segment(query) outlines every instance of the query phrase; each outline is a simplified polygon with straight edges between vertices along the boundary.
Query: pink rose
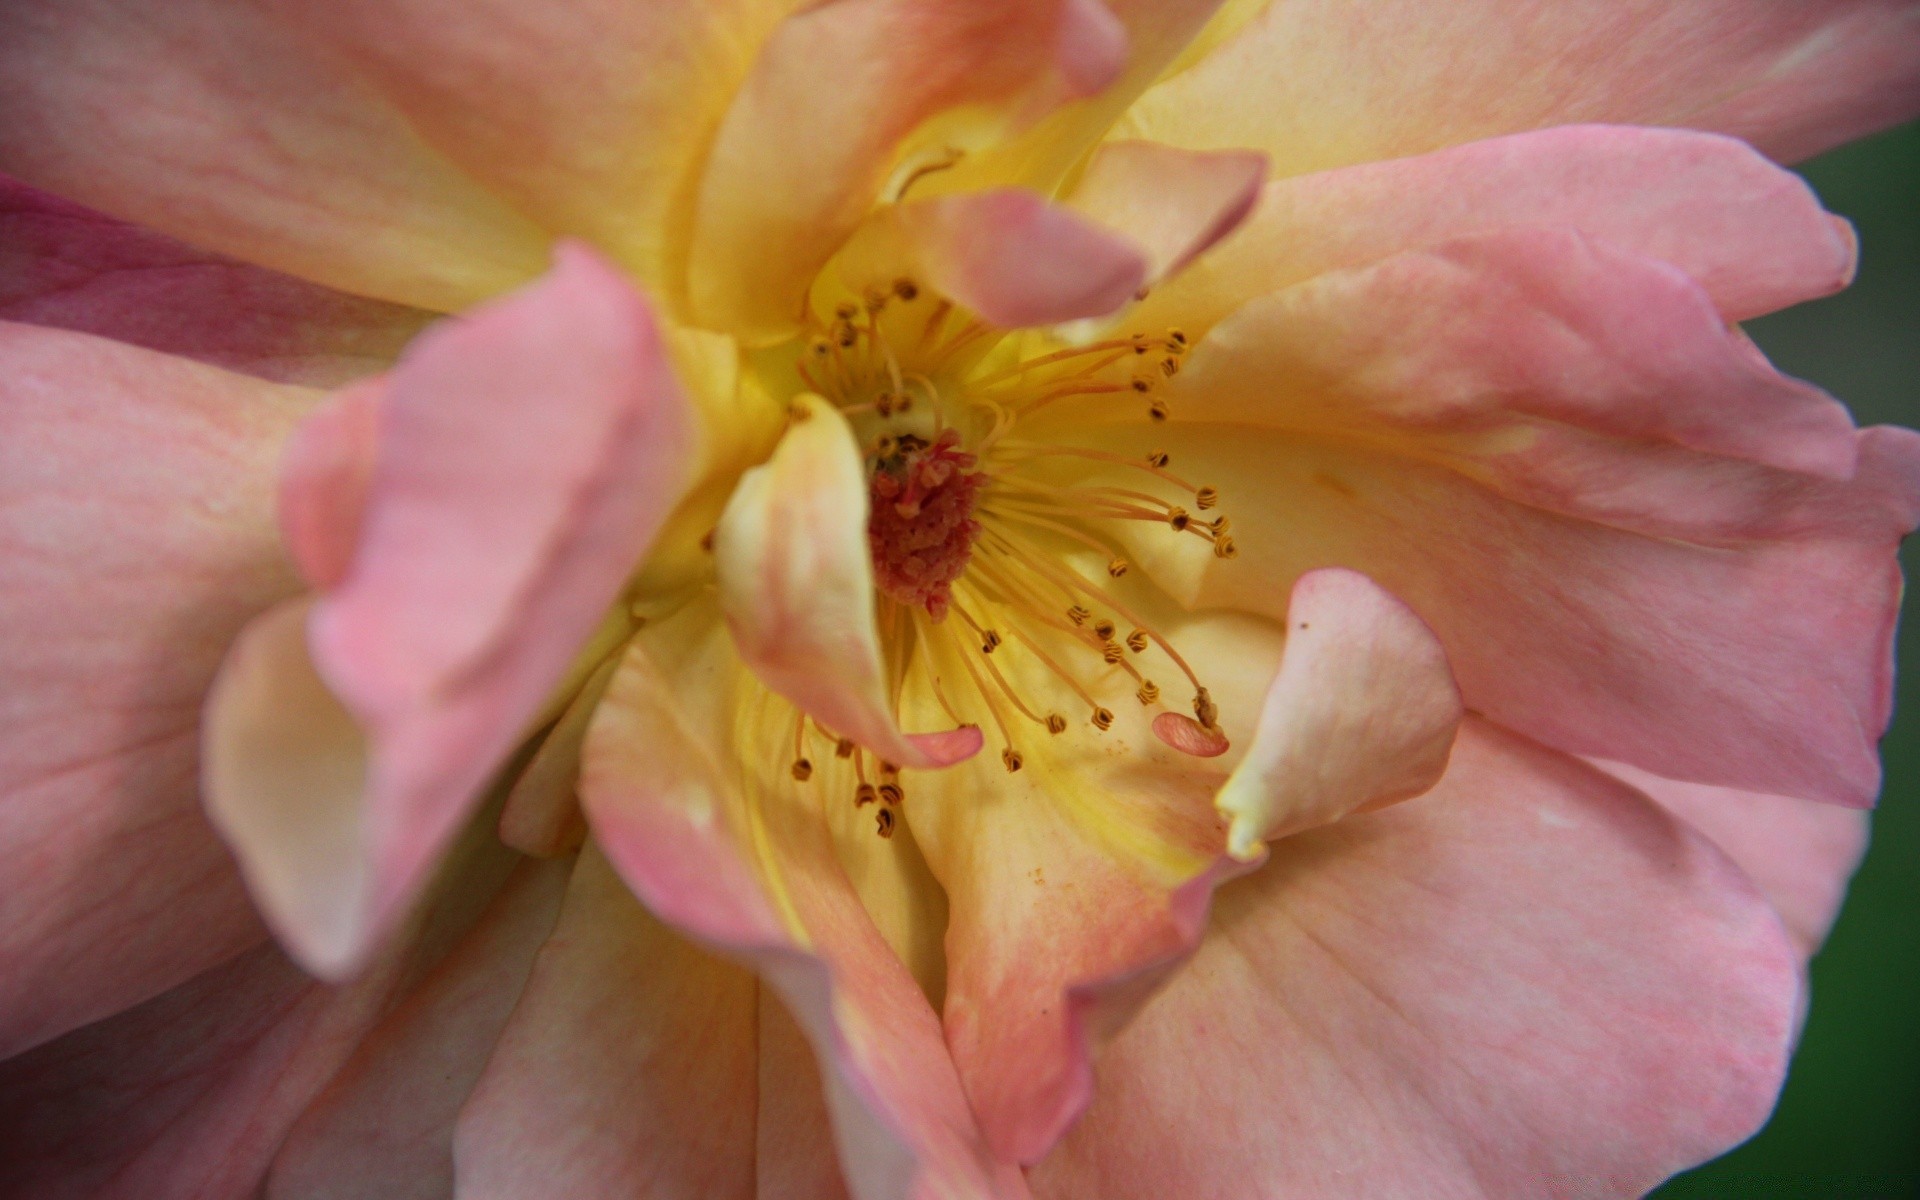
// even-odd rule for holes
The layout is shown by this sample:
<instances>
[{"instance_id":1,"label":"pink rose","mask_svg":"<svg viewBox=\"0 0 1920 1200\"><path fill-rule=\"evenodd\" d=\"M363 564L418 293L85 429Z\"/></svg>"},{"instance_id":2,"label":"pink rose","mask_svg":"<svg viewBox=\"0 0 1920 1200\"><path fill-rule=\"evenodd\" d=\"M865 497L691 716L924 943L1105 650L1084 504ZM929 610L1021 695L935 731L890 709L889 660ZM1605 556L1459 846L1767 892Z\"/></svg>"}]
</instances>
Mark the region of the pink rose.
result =
<instances>
[{"instance_id":1,"label":"pink rose","mask_svg":"<svg viewBox=\"0 0 1920 1200\"><path fill-rule=\"evenodd\" d=\"M1888 713L1899 538L1920 522L1920 436L1854 425L1837 401L1773 371L1735 323L1845 286L1852 234L1778 165L1920 111L1920 8L1910 3L1215 4L1198 0L548 0L24 1L1 12L0 217L0 1191L10 1195L612 1197L1630 1196L1746 1137L1770 1111L1802 1013L1805 972L1860 853Z\"/></svg>"}]
</instances>

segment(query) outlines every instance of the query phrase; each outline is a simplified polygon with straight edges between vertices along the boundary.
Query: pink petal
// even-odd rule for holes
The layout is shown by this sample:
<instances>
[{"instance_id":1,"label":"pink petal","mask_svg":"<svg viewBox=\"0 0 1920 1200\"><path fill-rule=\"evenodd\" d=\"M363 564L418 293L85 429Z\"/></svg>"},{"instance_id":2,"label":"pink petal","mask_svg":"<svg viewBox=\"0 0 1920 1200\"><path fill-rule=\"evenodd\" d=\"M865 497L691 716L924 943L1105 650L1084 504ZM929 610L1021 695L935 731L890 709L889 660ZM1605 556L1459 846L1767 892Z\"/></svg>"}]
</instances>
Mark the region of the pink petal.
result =
<instances>
[{"instance_id":1,"label":"pink petal","mask_svg":"<svg viewBox=\"0 0 1920 1200\"><path fill-rule=\"evenodd\" d=\"M992 1162L979 1137L928 1001L867 914L841 866L815 792L803 792L757 742L751 750L731 745L743 701L765 706L766 696L729 657L728 643L713 617L691 606L680 617L645 630L616 673L588 738L581 790L594 835L629 885L658 917L701 941L755 966L791 1008L823 1061L842 1164L853 1194L869 1198L957 1194L1016 1199L1026 1193L1017 1170Z\"/></svg>"},{"instance_id":2,"label":"pink petal","mask_svg":"<svg viewBox=\"0 0 1920 1200\"><path fill-rule=\"evenodd\" d=\"M275 668L246 676L244 655L235 659L235 681L215 694L209 794L251 875L265 888L270 919L306 965L331 976L351 971L409 901L481 786L514 747L608 610L683 490L692 467L693 423L643 301L611 270L583 250L567 249L543 283L426 335L391 376L360 540L346 578L315 605L307 634L317 678L342 706L325 719L336 737L315 741L313 727L278 723L260 701L273 694ZM329 776L304 771L298 788L283 779L300 750L325 748L338 768ZM322 821L339 853L317 858L286 837L308 821ZM297 673L297 658L286 636L261 634L280 670ZM352 764L354 727L366 740L364 769ZM309 686L309 714L326 714L325 697Z\"/></svg>"},{"instance_id":3,"label":"pink petal","mask_svg":"<svg viewBox=\"0 0 1920 1200\"><path fill-rule=\"evenodd\" d=\"M1265 869L1220 894L1214 928L1193 961L1099 1061L1100 1093L1091 1112L1033 1177L1036 1193L1056 1200L1180 1195L1553 1196L1641 1195L1660 1180L1743 1139L1767 1117L1785 1066L1798 987L1796 955L1767 904L1704 838L1600 773L1478 721L1467 723L1446 779L1427 797L1281 842Z\"/></svg>"},{"instance_id":4,"label":"pink petal","mask_svg":"<svg viewBox=\"0 0 1920 1200\"><path fill-rule=\"evenodd\" d=\"M1250 220L1233 237L1229 251L1210 256L1158 291L1138 315L1142 321L1179 324L1194 336L1250 299L1338 268L1363 265L1407 250L1518 227L1561 226L1673 265L1700 283L1724 318L1741 320L1835 292L1852 280L1857 248L1849 226L1825 211L1805 182L1734 139L1686 131L1574 125L1494 138L1395 161L1365 164L1270 182Z\"/></svg>"},{"instance_id":5,"label":"pink petal","mask_svg":"<svg viewBox=\"0 0 1920 1200\"><path fill-rule=\"evenodd\" d=\"M1105 228L1119 232L1147 251L1149 282L1174 273L1235 228L1253 211L1265 176L1265 158L1257 153L1191 153L1147 142L1108 142L1095 152L1066 202Z\"/></svg>"},{"instance_id":6,"label":"pink petal","mask_svg":"<svg viewBox=\"0 0 1920 1200\"><path fill-rule=\"evenodd\" d=\"M270 518L274 467L280 446L311 394L81 334L0 323L0 554L6 581L0 588L0 878L0 1058L142 1001L256 944L263 933L224 851L199 813L195 787L198 705L226 646L246 619L298 587L278 551Z\"/></svg>"},{"instance_id":7,"label":"pink petal","mask_svg":"<svg viewBox=\"0 0 1920 1200\"><path fill-rule=\"evenodd\" d=\"M0 1157L0 1193L175 1200L257 1196L286 1132L398 998L472 924L506 873L505 854L473 843L407 937L351 988L318 985L269 945L251 951L129 1011L0 1064L0 1116L9 1132L8 1154Z\"/></svg>"},{"instance_id":8,"label":"pink petal","mask_svg":"<svg viewBox=\"0 0 1920 1200\"><path fill-rule=\"evenodd\" d=\"M756 981L749 973L711 957L679 938L641 909L595 848L588 848L575 871L557 927L535 961L531 978L460 1117L454 1143L454 1165L462 1197L583 1196L649 1196L753 1200L756 1118Z\"/></svg>"},{"instance_id":9,"label":"pink petal","mask_svg":"<svg viewBox=\"0 0 1920 1200\"><path fill-rule=\"evenodd\" d=\"M478 923L404 1002L374 1027L293 1128L274 1158L268 1194L291 1196L378 1196L383 1200L450 1195L454 1181L453 1132L458 1111L478 1079L525 986L536 953L557 918L571 864L531 863L520 866Z\"/></svg>"},{"instance_id":10,"label":"pink petal","mask_svg":"<svg viewBox=\"0 0 1920 1200\"><path fill-rule=\"evenodd\" d=\"M85 332L280 381L332 387L385 366L430 317L425 312L336 293L298 279L215 256L0 176L0 319Z\"/></svg>"},{"instance_id":11,"label":"pink petal","mask_svg":"<svg viewBox=\"0 0 1920 1200\"><path fill-rule=\"evenodd\" d=\"M1364 438L1406 453L1453 465L1515 500L1649 532L1714 539L1755 536L1790 510L1791 492L1814 481L1746 468L1748 462L1845 480L1857 466L1856 432L1844 407L1811 386L1780 376L1738 333L1730 333L1701 290L1679 271L1564 230L1514 229L1397 255L1368 267L1329 273L1249 304L1204 338L1166 394L1181 415Z\"/></svg>"},{"instance_id":12,"label":"pink petal","mask_svg":"<svg viewBox=\"0 0 1920 1200\"><path fill-rule=\"evenodd\" d=\"M908 168L952 158L943 152L949 135L968 141L967 130L902 145L917 128L943 110L963 105L1013 123L1030 122L1072 92L1045 86L1061 76L1075 89L1111 78L1116 40L1106 21L1090 20L1085 4L1058 0L996 0L959 6L939 0L840 0L791 14L772 35L721 125L699 190L689 278L693 311L701 323L757 340L777 340L793 328L812 278L867 215L905 149Z\"/></svg>"},{"instance_id":13,"label":"pink petal","mask_svg":"<svg viewBox=\"0 0 1920 1200\"><path fill-rule=\"evenodd\" d=\"M1107 315L1128 302L1147 277L1148 261L1137 246L1068 209L1049 204L1039 195L1019 188L953 195L899 206L890 213L908 244L913 270L932 287L997 327L1016 328Z\"/></svg>"},{"instance_id":14,"label":"pink petal","mask_svg":"<svg viewBox=\"0 0 1920 1200\"><path fill-rule=\"evenodd\" d=\"M1275 600L1305 571L1335 564L1363 572L1409 604L1440 636L1468 707L1567 751L1626 760L1668 776L1855 805L1869 804L1880 779L1875 742L1890 713L1890 644L1901 582L1893 548L1920 513L1920 439L1895 429L1862 433L1856 478L1783 500L1832 513L1789 536L1707 546L1577 521L1507 500L1452 471L1339 441L1228 426L1170 426L1155 439L1190 476L1217 487L1236 518L1237 560L1172 556L1149 541L1132 546L1134 560L1188 603L1278 614Z\"/></svg>"},{"instance_id":15,"label":"pink petal","mask_svg":"<svg viewBox=\"0 0 1920 1200\"><path fill-rule=\"evenodd\" d=\"M1258 857L1261 841L1284 838L1360 810L1385 806L1423 793L1442 777L1464 709L1444 652L1433 633L1412 610L1359 573L1335 569L1309 572L1295 581L1287 610L1287 643L1281 666L1267 695L1252 744L1215 801L1231 820L1229 851L1242 861Z\"/></svg>"},{"instance_id":16,"label":"pink petal","mask_svg":"<svg viewBox=\"0 0 1920 1200\"><path fill-rule=\"evenodd\" d=\"M135 0L102 0L84 5L32 0L0 11L0 171L220 254L264 265L346 291L440 311L454 311L540 273L547 252L543 232L424 144L406 114L371 88L353 64L330 55L268 6L221 0L184 0L155 8Z\"/></svg>"},{"instance_id":17,"label":"pink petal","mask_svg":"<svg viewBox=\"0 0 1920 1200\"><path fill-rule=\"evenodd\" d=\"M810 395L793 401L793 422L769 462L742 475L714 533L714 554L720 602L742 659L769 688L795 703L822 724L899 766L943 766L978 751L980 735L963 731L912 740L897 727L888 698L885 669L875 624L876 601L867 531L869 499L866 472L851 428L835 406Z\"/></svg>"},{"instance_id":18,"label":"pink petal","mask_svg":"<svg viewBox=\"0 0 1920 1200\"><path fill-rule=\"evenodd\" d=\"M389 384L382 376L338 392L304 419L289 442L281 466L278 505L280 528L288 551L307 583L316 589L329 589L344 581L359 543L380 440L381 409Z\"/></svg>"},{"instance_id":19,"label":"pink petal","mask_svg":"<svg viewBox=\"0 0 1920 1200\"><path fill-rule=\"evenodd\" d=\"M995 754L907 782L903 814L948 898L944 1022L949 1046L983 1130L999 1156L1028 1163L1040 1160L1090 1101L1094 1085L1089 1061L1198 943L1213 886L1243 869L1223 857L1225 828L1212 803L1228 772L1218 760L1192 758L1157 739L1147 710L1126 704L1109 730L1015 737L1026 766L1010 774ZM1175 642L1210 688L1227 740L1248 744L1265 688L1281 658L1281 636L1273 626L1236 615L1196 618L1152 612L1153 623ZM1009 649L1002 670L1016 672L1029 665ZM959 664L937 659L941 671L965 678Z\"/></svg>"},{"instance_id":20,"label":"pink petal","mask_svg":"<svg viewBox=\"0 0 1920 1200\"><path fill-rule=\"evenodd\" d=\"M1483 2L1436 6L1416 0L1392 0L1362 8L1269 6L1204 60L1153 90L1132 110L1121 132L1195 148L1254 148L1272 153L1277 171L1286 175L1418 153L1475 139L1557 124L1598 121L1701 128L1743 137L1779 160L1801 158L1920 112L1920 15L1900 0L1854 0L1766 6L1761 12L1738 0L1580 0L1523 4Z\"/></svg>"},{"instance_id":21,"label":"pink petal","mask_svg":"<svg viewBox=\"0 0 1920 1200\"><path fill-rule=\"evenodd\" d=\"M1805 956L1811 957L1822 945L1841 907L1849 881L1868 848L1868 813L1790 798L1664 779L1621 763L1596 764L1647 795L1712 839L1768 897Z\"/></svg>"},{"instance_id":22,"label":"pink petal","mask_svg":"<svg viewBox=\"0 0 1920 1200\"><path fill-rule=\"evenodd\" d=\"M575 793L583 744L593 713L620 658L614 654L592 672L543 738L509 790L500 818L500 840L525 854L548 857L578 849L587 831Z\"/></svg>"}]
</instances>

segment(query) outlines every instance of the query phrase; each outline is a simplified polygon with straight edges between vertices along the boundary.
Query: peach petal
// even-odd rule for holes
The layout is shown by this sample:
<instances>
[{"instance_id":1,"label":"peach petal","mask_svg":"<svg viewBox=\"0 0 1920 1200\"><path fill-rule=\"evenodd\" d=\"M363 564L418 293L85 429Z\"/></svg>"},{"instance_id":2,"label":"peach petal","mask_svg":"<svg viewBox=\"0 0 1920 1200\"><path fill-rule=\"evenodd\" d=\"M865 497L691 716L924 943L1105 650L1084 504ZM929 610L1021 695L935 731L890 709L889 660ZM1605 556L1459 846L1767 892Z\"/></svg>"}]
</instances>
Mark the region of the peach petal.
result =
<instances>
[{"instance_id":1,"label":"peach petal","mask_svg":"<svg viewBox=\"0 0 1920 1200\"><path fill-rule=\"evenodd\" d=\"M0 562L0 878L0 1059L139 1003L256 944L265 935L229 858L200 813L195 790L199 703L228 643L250 616L297 590L270 523L274 466L284 439L315 395L86 334L0 323Z\"/></svg>"},{"instance_id":2,"label":"peach petal","mask_svg":"<svg viewBox=\"0 0 1920 1200\"><path fill-rule=\"evenodd\" d=\"M1580 0L1525 4L1482 2L1435 7L1416 0L1392 0L1366 7L1269 5L1194 66L1159 85L1131 110L1120 134L1197 148L1252 148L1268 152L1283 175L1398 157L1491 136L1577 121L1682 126L1733 134L1781 160L1796 160L1920 112L1920 14L1897 0L1853 0L1773 7L1759 13L1737 0Z\"/></svg>"},{"instance_id":3,"label":"peach petal","mask_svg":"<svg viewBox=\"0 0 1920 1200\"><path fill-rule=\"evenodd\" d=\"M1242 223L1255 208L1265 176L1266 158L1256 153L1227 152L1197 153L1141 142L1107 142L1097 149L1065 203L1103 227L1118 232L1145 250L1148 263L1145 282L1151 283L1175 273Z\"/></svg>"},{"instance_id":4,"label":"peach petal","mask_svg":"<svg viewBox=\"0 0 1920 1200\"><path fill-rule=\"evenodd\" d=\"M1566 227L1638 255L1671 264L1697 281L1725 319L1742 320L1839 291L1853 276L1858 247L1847 223L1825 211L1806 183L1735 139L1692 131L1598 126L1569 126L1508 135L1392 161L1361 164L1268 183L1251 218L1231 237L1230 251L1210 256L1155 292L1137 314L1144 322L1178 324L1194 337L1249 300L1331 270L1359 266L1408 250L1524 227Z\"/></svg>"},{"instance_id":5,"label":"peach petal","mask_svg":"<svg viewBox=\"0 0 1920 1200\"><path fill-rule=\"evenodd\" d=\"M1216 805L1230 820L1228 852L1246 862L1263 856L1262 841L1284 838L1360 810L1380 807L1417 796L1432 787L1443 774L1464 709L1441 645L1427 625L1406 605L1357 572L1333 569L1308 572L1295 581L1287 610L1287 645L1248 751L1216 798Z\"/></svg>"},{"instance_id":6,"label":"peach petal","mask_svg":"<svg viewBox=\"0 0 1920 1200\"><path fill-rule=\"evenodd\" d=\"M1192 961L1098 1061L1100 1091L1090 1112L1032 1177L1036 1194L1051 1200L1128 1200L1177 1194L1238 1195L1253 1187L1284 1195L1447 1196L1634 1195L1747 1137L1769 1114L1787 1061L1798 989L1798 957L1767 903L1704 837L1601 773L1470 717L1445 779L1428 796L1278 842L1266 867L1221 891L1211 932Z\"/></svg>"},{"instance_id":7,"label":"peach petal","mask_svg":"<svg viewBox=\"0 0 1920 1200\"><path fill-rule=\"evenodd\" d=\"M866 475L851 428L835 406L811 395L793 400L793 422L770 460L741 477L714 533L714 555L720 601L741 657L768 687L796 703L822 725L900 766L945 766L979 749L980 734L962 729L911 740L897 728L884 687L884 666L875 626L875 595L867 529L869 502Z\"/></svg>"},{"instance_id":8,"label":"peach petal","mask_svg":"<svg viewBox=\"0 0 1920 1200\"><path fill-rule=\"evenodd\" d=\"M0 175L0 319L88 333L276 381L315 386L337 386L385 367L432 314L336 292L297 278L214 255Z\"/></svg>"},{"instance_id":9,"label":"peach petal","mask_svg":"<svg viewBox=\"0 0 1920 1200\"><path fill-rule=\"evenodd\" d=\"M757 341L775 341L796 327L810 281L871 210L909 134L943 110L966 105L988 126L972 136L992 141L998 126L1023 119L1022 108L1055 103L1111 74L1115 32L1081 2L1001 0L959 5L937 0L840 0L793 13L774 31L722 123L699 188L689 271L692 312L700 322ZM1058 71L1072 84L1048 96L1045 86ZM938 141L913 157L940 160ZM970 131L956 127L940 135L968 140Z\"/></svg>"},{"instance_id":10,"label":"peach petal","mask_svg":"<svg viewBox=\"0 0 1920 1200\"><path fill-rule=\"evenodd\" d=\"M992 1161L981 1142L927 1000L866 913L840 865L822 813L780 768L744 786L738 773L759 768L726 742L736 728L735 694L723 684L729 674L756 691L712 617L691 612L643 635L617 671L589 735L582 781L583 799L595 838L626 882L656 916L712 948L753 965L785 1001L820 1056L840 1157L851 1193L866 1200L950 1193L1016 1199L1027 1194L1017 1170ZM704 696L668 684L670 679L705 678Z\"/></svg>"},{"instance_id":11,"label":"peach petal","mask_svg":"<svg viewBox=\"0 0 1920 1200\"><path fill-rule=\"evenodd\" d=\"M455 311L540 274L548 240L540 230L425 144L403 112L367 85L353 64L321 52L310 36L267 5L218 0L184 0L156 9L134 0L31 0L0 11L0 171L194 245L352 293L437 311Z\"/></svg>"}]
</instances>

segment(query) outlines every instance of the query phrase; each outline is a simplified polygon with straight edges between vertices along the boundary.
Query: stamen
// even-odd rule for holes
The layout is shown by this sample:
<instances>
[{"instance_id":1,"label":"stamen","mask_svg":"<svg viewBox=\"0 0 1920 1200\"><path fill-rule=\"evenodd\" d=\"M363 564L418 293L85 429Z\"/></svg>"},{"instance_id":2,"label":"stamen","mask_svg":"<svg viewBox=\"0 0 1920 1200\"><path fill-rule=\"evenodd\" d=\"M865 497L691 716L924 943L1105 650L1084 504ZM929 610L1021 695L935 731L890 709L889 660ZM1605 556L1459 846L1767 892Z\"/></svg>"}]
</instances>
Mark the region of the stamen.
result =
<instances>
[{"instance_id":1,"label":"stamen","mask_svg":"<svg viewBox=\"0 0 1920 1200\"><path fill-rule=\"evenodd\" d=\"M878 836L884 839L890 839L893 835L895 828L895 817L891 809L882 806L876 813L876 823Z\"/></svg>"}]
</instances>

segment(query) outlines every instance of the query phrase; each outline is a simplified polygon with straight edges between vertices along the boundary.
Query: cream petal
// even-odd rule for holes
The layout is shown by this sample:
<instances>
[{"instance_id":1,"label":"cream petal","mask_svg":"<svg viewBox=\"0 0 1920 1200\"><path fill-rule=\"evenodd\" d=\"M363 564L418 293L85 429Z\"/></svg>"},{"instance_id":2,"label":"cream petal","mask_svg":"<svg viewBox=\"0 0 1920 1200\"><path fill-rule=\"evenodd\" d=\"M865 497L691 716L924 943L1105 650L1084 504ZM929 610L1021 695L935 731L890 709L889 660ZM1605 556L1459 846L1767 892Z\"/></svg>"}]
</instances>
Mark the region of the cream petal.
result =
<instances>
[{"instance_id":1,"label":"cream petal","mask_svg":"<svg viewBox=\"0 0 1920 1200\"><path fill-rule=\"evenodd\" d=\"M916 741L899 730L887 699L883 661L875 626L876 603L867 529L869 502L865 468L851 429L837 407L813 395L793 400L791 426L770 460L742 476L714 534L714 558L721 603L741 657L769 688L793 701L824 726L900 766L928 767L959 761L979 750L978 734L938 734Z\"/></svg>"},{"instance_id":2,"label":"cream petal","mask_svg":"<svg viewBox=\"0 0 1920 1200\"><path fill-rule=\"evenodd\" d=\"M1295 581L1287 611L1287 643L1280 668L1263 705L1253 741L1215 802L1230 819L1229 852L1245 861L1262 856L1261 841L1286 837L1353 813L1410 798L1428 790L1443 774L1464 709L1439 640L1411 609L1358 572L1333 569L1308 572Z\"/></svg>"},{"instance_id":3,"label":"cream petal","mask_svg":"<svg viewBox=\"0 0 1920 1200\"><path fill-rule=\"evenodd\" d=\"M1115 230L1145 250L1147 259L1145 282L1152 283L1179 271L1193 259L1236 228L1255 209L1266 174L1265 158L1258 153L1230 152L1197 153L1145 142L1113 141L1097 148L1065 203L1107 229Z\"/></svg>"}]
</instances>

